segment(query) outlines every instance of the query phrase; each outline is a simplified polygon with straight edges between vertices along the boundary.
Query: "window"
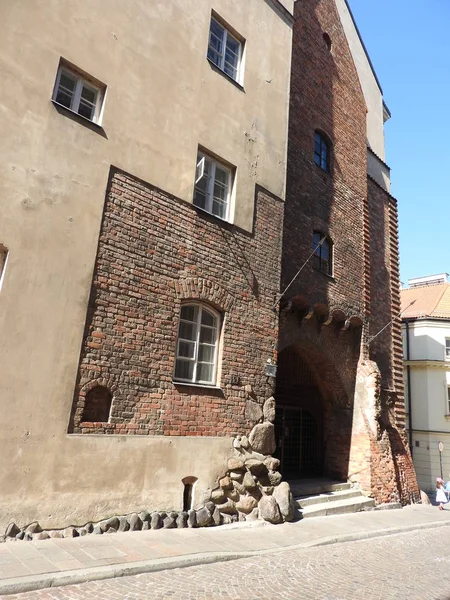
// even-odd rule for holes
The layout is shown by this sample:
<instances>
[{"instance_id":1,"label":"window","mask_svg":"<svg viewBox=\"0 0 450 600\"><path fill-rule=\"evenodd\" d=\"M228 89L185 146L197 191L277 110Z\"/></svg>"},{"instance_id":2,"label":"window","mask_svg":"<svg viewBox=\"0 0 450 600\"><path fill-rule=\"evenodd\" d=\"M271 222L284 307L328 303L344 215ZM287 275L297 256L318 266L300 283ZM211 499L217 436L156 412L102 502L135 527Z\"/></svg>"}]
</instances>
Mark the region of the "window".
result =
<instances>
[{"instance_id":1,"label":"window","mask_svg":"<svg viewBox=\"0 0 450 600\"><path fill-rule=\"evenodd\" d=\"M196 178L194 196L194 205L224 220L229 220L229 208L230 202L232 177L231 170L212 158L199 152L197 159Z\"/></svg>"},{"instance_id":2,"label":"window","mask_svg":"<svg viewBox=\"0 0 450 600\"><path fill-rule=\"evenodd\" d=\"M111 392L105 386L96 386L88 391L86 395L84 408L81 420L83 422L108 422L109 420L112 398Z\"/></svg>"},{"instance_id":3,"label":"window","mask_svg":"<svg viewBox=\"0 0 450 600\"><path fill-rule=\"evenodd\" d=\"M313 254L314 267L325 274L332 275L332 244L328 237L322 233L315 231L313 237L313 246L314 256Z\"/></svg>"},{"instance_id":4,"label":"window","mask_svg":"<svg viewBox=\"0 0 450 600\"><path fill-rule=\"evenodd\" d=\"M328 50L331 51L332 43L331 37L330 37L328 33L325 32L323 35L323 39Z\"/></svg>"},{"instance_id":5,"label":"window","mask_svg":"<svg viewBox=\"0 0 450 600\"><path fill-rule=\"evenodd\" d=\"M213 310L197 304L182 305L181 310L177 344L175 372L174 378L179 381L196 383L215 384L219 322L219 317Z\"/></svg>"},{"instance_id":6,"label":"window","mask_svg":"<svg viewBox=\"0 0 450 600\"><path fill-rule=\"evenodd\" d=\"M446 339L445 342L445 358L446 360L450 360L450 339Z\"/></svg>"},{"instance_id":7,"label":"window","mask_svg":"<svg viewBox=\"0 0 450 600\"><path fill-rule=\"evenodd\" d=\"M6 265L8 253L8 251L5 247L0 244L0 289L1 289L3 281Z\"/></svg>"},{"instance_id":8,"label":"window","mask_svg":"<svg viewBox=\"0 0 450 600\"><path fill-rule=\"evenodd\" d=\"M326 140L323 135L318 132L315 132L315 146L314 159L316 164L326 171L330 171L330 144Z\"/></svg>"},{"instance_id":9,"label":"window","mask_svg":"<svg viewBox=\"0 0 450 600\"><path fill-rule=\"evenodd\" d=\"M240 70L242 54L242 43L235 37L220 23L212 16L210 26L208 51L207 55L208 59L234 80L240 82Z\"/></svg>"},{"instance_id":10,"label":"window","mask_svg":"<svg viewBox=\"0 0 450 600\"><path fill-rule=\"evenodd\" d=\"M104 95L105 88L94 84L87 80L81 75L75 71L63 65L60 65L56 80L53 97L53 101L61 105L87 119L98 124L101 119L101 111Z\"/></svg>"}]
</instances>

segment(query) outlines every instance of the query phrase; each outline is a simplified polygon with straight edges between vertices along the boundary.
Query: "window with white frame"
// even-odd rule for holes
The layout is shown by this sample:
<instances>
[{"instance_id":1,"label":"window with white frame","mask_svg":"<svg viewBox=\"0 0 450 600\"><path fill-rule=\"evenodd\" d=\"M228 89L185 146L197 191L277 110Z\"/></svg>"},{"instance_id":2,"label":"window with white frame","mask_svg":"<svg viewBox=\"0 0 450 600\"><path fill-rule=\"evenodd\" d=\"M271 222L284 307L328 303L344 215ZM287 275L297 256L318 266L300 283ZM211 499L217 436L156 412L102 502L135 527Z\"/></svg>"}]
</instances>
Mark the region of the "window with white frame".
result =
<instances>
[{"instance_id":1,"label":"window with white frame","mask_svg":"<svg viewBox=\"0 0 450 600\"><path fill-rule=\"evenodd\" d=\"M197 156L196 178L195 182L194 199L194 205L224 220L230 220L230 202L232 186L232 170L216 160L200 152Z\"/></svg>"},{"instance_id":2,"label":"window with white frame","mask_svg":"<svg viewBox=\"0 0 450 600\"><path fill-rule=\"evenodd\" d=\"M226 27L213 17L211 17L207 58L234 80L239 83L241 82L241 68L243 44L234 36L230 32Z\"/></svg>"},{"instance_id":3,"label":"window with white frame","mask_svg":"<svg viewBox=\"0 0 450 600\"><path fill-rule=\"evenodd\" d=\"M215 384L216 379L220 316L210 308L200 304L186 304L181 307L180 319L178 333L174 379L181 382L189 382L199 384Z\"/></svg>"},{"instance_id":4,"label":"window with white frame","mask_svg":"<svg viewBox=\"0 0 450 600\"><path fill-rule=\"evenodd\" d=\"M445 358L446 360L450 360L450 338L449 338L445 340Z\"/></svg>"},{"instance_id":5,"label":"window with white frame","mask_svg":"<svg viewBox=\"0 0 450 600\"><path fill-rule=\"evenodd\" d=\"M53 98L54 102L65 107L70 110L91 121L98 124L100 123L102 106L105 88L89 81L79 73L63 64L61 64L58 71L54 89Z\"/></svg>"}]
</instances>

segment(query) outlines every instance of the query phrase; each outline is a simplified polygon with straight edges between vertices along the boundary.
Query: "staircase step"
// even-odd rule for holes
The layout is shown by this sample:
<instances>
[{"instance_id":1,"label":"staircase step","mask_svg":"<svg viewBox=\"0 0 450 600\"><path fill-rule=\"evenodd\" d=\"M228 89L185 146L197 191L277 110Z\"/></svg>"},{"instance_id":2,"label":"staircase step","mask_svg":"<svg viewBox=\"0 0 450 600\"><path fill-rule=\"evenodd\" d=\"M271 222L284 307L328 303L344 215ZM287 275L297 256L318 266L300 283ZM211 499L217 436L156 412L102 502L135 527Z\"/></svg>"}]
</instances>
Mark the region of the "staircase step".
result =
<instances>
[{"instance_id":1,"label":"staircase step","mask_svg":"<svg viewBox=\"0 0 450 600\"><path fill-rule=\"evenodd\" d=\"M346 489L332 492L309 496L296 497L295 500L299 507L300 508L304 508L311 505L328 503L340 500L344 500L352 498L358 498L362 497L361 491L355 488Z\"/></svg>"},{"instance_id":2,"label":"staircase step","mask_svg":"<svg viewBox=\"0 0 450 600\"><path fill-rule=\"evenodd\" d=\"M361 496L359 497L333 501L321 504L316 504L300 509L301 518L306 518L342 514L359 512L367 508L374 507L376 502L372 499Z\"/></svg>"},{"instance_id":3,"label":"staircase step","mask_svg":"<svg viewBox=\"0 0 450 600\"><path fill-rule=\"evenodd\" d=\"M353 484L349 483L323 479L312 479L310 480L294 480L289 481L292 493L294 497L303 497L351 489Z\"/></svg>"}]
</instances>

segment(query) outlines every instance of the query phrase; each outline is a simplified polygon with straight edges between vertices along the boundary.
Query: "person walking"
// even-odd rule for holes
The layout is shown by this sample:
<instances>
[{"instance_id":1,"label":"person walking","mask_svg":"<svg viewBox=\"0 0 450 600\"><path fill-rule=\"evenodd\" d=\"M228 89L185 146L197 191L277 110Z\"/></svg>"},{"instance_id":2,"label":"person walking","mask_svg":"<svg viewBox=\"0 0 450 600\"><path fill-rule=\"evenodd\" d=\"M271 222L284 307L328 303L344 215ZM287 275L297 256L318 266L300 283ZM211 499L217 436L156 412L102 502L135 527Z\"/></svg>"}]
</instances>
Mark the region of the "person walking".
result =
<instances>
[{"instance_id":1,"label":"person walking","mask_svg":"<svg viewBox=\"0 0 450 600\"><path fill-rule=\"evenodd\" d=\"M444 509L443 505L448 503L448 500L444 490L444 482L442 478L438 477L436 479L436 501L439 505L439 509L442 510Z\"/></svg>"}]
</instances>

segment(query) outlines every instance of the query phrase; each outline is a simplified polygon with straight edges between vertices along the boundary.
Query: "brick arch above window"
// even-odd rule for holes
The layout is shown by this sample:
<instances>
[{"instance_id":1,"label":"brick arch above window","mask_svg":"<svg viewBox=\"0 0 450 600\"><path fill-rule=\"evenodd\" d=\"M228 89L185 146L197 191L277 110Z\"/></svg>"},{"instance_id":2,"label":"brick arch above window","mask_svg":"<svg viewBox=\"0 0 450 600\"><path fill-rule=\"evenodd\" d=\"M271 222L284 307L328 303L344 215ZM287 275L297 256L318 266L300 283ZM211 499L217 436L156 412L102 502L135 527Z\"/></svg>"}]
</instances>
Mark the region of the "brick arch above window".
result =
<instances>
[{"instance_id":1,"label":"brick arch above window","mask_svg":"<svg viewBox=\"0 0 450 600\"><path fill-rule=\"evenodd\" d=\"M219 284L208 279L200 277L189 277L182 279L175 283L177 295L180 300L193 300L202 301L210 304L221 311L228 312L232 307L234 300L233 296Z\"/></svg>"}]
</instances>

